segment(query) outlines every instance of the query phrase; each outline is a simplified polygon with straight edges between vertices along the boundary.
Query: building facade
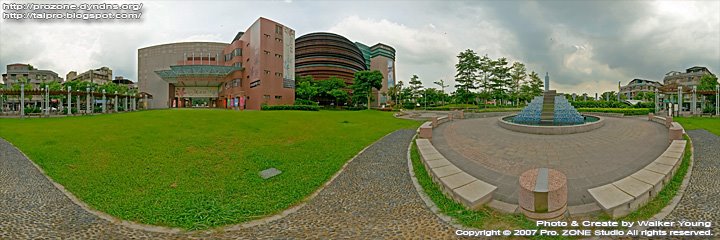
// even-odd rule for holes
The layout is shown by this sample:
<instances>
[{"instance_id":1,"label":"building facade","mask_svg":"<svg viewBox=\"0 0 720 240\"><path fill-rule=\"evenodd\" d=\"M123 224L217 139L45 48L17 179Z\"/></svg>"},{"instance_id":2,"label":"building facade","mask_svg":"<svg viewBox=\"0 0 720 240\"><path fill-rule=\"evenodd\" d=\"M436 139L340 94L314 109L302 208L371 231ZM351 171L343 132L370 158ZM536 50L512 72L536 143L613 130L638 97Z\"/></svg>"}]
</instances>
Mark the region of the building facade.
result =
<instances>
[{"instance_id":1,"label":"building facade","mask_svg":"<svg viewBox=\"0 0 720 240\"><path fill-rule=\"evenodd\" d=\"M23 77L27 80L25 87L27 89L38 89L42 88L43 83L46 83L54 81L59 82L63 82L63 80L58 74L53 71L49 70L40 70L35 68L31 65L27 64L22 64L18 63L16 64L11 64L7 65L6 73L2 74L2 81L7 87L11 87L14 84L18 83L20 78Z\"/></svg>"},{"instance_id":2,"label":"building facade","mask_svg":"<svg viewBox=\"0 0 720 240\"><path fill-rule=\"evenodd\" d=\"M299 76L312 76L316 80L325 80L333 76L343 79L347 85L352 85L354 78L354 74L359 71L368 70L378 70L383 74L382 89L373 89L373 102L370 104L375 107L379 107L386 104L388 100L387 93L388 88L395 85L395 49L385 44L379 43L372 46L371 47L359 42L352 42L346 38L337 34L322 32L305 34L296 40L297 51L296 58L296 71Z\"/></svg>"},{"instance_id":3,"label":"building facade","mask_svg":"<svg viewBox=\"0 0 720 240\"><path fill-rule=\"evenodd\" d=\"M114 83L118 85L122 85L127 86L129 90L137 90L138 88L136 84L132 81L129 79L127 79L122 76L116 76L112 81L112 83Z\"/></svg>"},{"instance_id":4,"label":"building facade","mask_svg":"<svg viewBox=\"0 0 720 240\"><path fill-rule=\"evenodd\" d=\"M149 108L159 108L201 106L238 109L260 109L262 105L289 105L294 103L295 49L295 39L294 30L268 19L260 18L244 32L239 32L230 43L197 42L187 43L174 43L148 47L138 50L138 85L140 91L154 95Z\"/></svg>"},{"instance_id":5,"label":"building facade","mask_svg":"<svg viewBox=\"0 0 720 240\"><path fill-rule=\"evenodd\" d=\"M636 99L636 96L638 96L638 93L645 92L650 92L654 93L656 88L657 89L663 86L660 82L642 79L633 79L626 85L620 87L620 94L625 95L629 99Z\"/></svg>"},{"instance_id":6,"label":"building facade","mask_svg":"<svg viewBox=\"0 0 720 240\"><path fill-rule=\"evenodd\" d=\"M104 84L112 81L113 76L112 70L107 67L103 67L96 69L91 69L78 75L76 71L69 72L66 76L66 81L80 81L89 82L97 84Z\"/></svg>"},{"instance_id":7,"label":"building facade","mask_svg":"<svg viewBox=\"0 0 720 240\"><path fill-rule=\"evenodd\" d=\"M708 74L714 76L716 76L709 71L706 67L694 66L695 67L688 68L685 73L675 71L671 71L665 74L663 81L664 85L668 85L689 86L696 86L700 84L700 80L704 75Z\"/></svg>"}]
</instances>

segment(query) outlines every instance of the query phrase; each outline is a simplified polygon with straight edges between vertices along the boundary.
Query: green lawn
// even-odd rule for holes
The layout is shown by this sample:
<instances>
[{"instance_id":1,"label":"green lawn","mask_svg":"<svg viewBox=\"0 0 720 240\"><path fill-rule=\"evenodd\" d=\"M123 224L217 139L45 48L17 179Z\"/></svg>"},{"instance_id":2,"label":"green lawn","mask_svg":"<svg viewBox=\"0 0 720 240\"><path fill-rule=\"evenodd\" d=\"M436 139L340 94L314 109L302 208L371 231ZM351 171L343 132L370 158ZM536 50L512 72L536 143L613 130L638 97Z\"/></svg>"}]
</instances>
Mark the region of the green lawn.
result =
<instances>
[{"instance_id":1,"label":"green lawn","mask_svg":"<svg viewBox=\"0 0 720 240\"><path fill-rule=\"evenodd\" d=\"M720 136L720 118L698 117L677 117L673 119L673 120L681 124L685 130L704 129L715 134L716 135Z\"/></svg>"},{"instance_id":2,"label":"green lawn","mask_svg":"<svg viewBox=\"0 0 720 240\"><path fill-rule=\"evenodd\" d=\"M195 229L201 229L242 222L277 213L300 202L324 183L348 160L366 146L396 129L417 127L421 122L394 119L391 112L365 111L326 111L314 112L292 111L248 111L244 112L213 110L160 110L121 114L47 119L0 119L0 136L13 143L44 169L49 176L94 208L120 218L148 224ZM264 181L257 173L272 166L284 173Z\"/></svg>"}]
</instances>

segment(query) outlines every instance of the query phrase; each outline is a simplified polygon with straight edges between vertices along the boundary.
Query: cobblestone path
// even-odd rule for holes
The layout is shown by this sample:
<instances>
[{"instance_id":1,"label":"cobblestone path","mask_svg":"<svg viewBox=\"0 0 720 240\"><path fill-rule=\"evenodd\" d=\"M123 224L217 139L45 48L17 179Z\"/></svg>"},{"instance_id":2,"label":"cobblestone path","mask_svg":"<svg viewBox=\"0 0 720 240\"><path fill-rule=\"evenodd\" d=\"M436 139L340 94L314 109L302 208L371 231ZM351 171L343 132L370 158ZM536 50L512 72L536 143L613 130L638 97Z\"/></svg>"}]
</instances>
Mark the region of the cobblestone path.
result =
<instances>
[{"instance_id":1,"label":"cobblestone path","mask_svg":"<svg viewBox=\"0 0 720 240\"><path fill-rule=\"evenodd\" d=\"M664 220L676 222L683 221L695 222L700 221L704 222L708 221L712 223L712 232L716 239L720 238L720 137L705 130L692 130L688 132L693 142L694 150L694 164L690 181L686 189L682 198L676 207ZM707 228L701 227L681 227L675 229L686 230L707 230Z\"/></svg>"},{"instance_id":2,"label":"cobblestone path","mask_svg":"<svg viewBox=\"0 0 720 240\"><path fill-rule=\"evenodd\" d=\"M0 138L0 239L54 238L111 239L143 238L154 239L184 239L188 238L207 239L272 239L283 238L300 239L309 238L335 239L340 238L367 239L388 238L405 239L410 238L445 239L454 237L454 229L443 222L432 213L418 195L410 177L407 165L406 150L415 130L399 130L387 136L368 148L347 166L345 170L329 185L299 210L281 219L265 224L233 231L199 232L176 234L165 234L141 231L114 224L89 213L73 203L50 183L21 153L5 141Z\"/></svg>"}]
</instances>

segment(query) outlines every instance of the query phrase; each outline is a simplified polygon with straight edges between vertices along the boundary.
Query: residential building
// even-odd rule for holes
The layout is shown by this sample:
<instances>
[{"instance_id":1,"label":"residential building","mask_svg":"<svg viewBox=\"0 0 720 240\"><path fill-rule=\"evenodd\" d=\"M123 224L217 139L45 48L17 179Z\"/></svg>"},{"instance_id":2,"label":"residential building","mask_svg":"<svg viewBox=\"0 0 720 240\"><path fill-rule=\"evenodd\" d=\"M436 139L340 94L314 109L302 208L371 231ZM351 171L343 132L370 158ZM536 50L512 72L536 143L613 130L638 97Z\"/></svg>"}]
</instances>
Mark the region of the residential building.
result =
<instances>
[{"instance_id":1,"label":"residential building","mask_svg":"<svg viewBox=\"0 0 720 240\"><path fill-rule=\"evenodd\" d=\"M701 77L707 74L714 76L716 76L709 71L706 67L694 66L695 67L688 68L685 73L675 71L671 71L665 74L663 81L664 85L669 85L690 86L695 86L699 85Z\"/></svg>"},{"instance_id":2,"label":"residential building","mask_svg":"<svg viewBox=\"0 0 720 240\"><path fill-rule=\"evenodd\" d=\"M14 84L18 83L18 78L24 77L27 81L25 87L27 89L38 89L42 88L43 83L46 83L54 81L59 82L63 82L63 79L58 76L58 74L53 71L49 70L40 70L35 68L31 65L27 64L16 63L7 65L6 73L2 74L2 81L8 88Z\"/></svg>"},{"instance_id":3,"label":"residential building","mask_svg":"<svg viewBox=\"0 0 720 240\"><path fill-rule=\"evenodd\" d=\"M66 76L67 81L82 81L94 83L99 84L103 84L112 81L112 70L107 67L103 67L96 69L91 69L78 75L76 71L69 72Z\"/></svg>"},{"instance_id":4,"label":"residential building","mask_svg":"<svg viewBox=\"0 0 720 240\"><path fill-rule=\"evenodd\" d=\"M654 93L656 88L657 89L663 86L663 84L659 82L650 80L642 79L636 79L631 80L627 85L620 87L620 94L625 95L629 99L636 99L637 93L646 92L650 92Z\"/></svg>"}]
</instances>

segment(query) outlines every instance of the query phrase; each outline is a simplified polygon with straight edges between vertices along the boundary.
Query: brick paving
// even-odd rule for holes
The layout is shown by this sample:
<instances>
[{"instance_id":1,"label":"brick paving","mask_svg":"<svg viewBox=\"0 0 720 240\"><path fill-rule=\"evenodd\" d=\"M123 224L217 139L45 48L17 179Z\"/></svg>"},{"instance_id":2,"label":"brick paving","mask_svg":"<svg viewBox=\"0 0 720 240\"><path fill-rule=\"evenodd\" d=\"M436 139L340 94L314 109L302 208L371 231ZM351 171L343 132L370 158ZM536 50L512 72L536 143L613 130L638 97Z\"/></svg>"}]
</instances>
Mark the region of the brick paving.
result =
<instances>
[{"instance_id":1,"label":"brick paving","mask_svg":"<svg viewBox=\"0 0 720 240\"><path fill-rule=\"evenodd\" d=\"M688 185L681 200L675 208L663 221L711 222L714 239L720 238L720 136L715 135L705 130L692 130L688 132L693 142L694 150L694 164ZM680 227L672 230L706 230L709 228L701 227Z\"/></svg>"},{"instance_id":2,"label":"brick paving","mask_svg":"<svg viewBox=\"0 0 720 240\"><path fill-rule=\"evenodd\" d=\"M142 231L111 223L85 211L73 203L38 171L20 152L0 138L0 239L33 239L37 238L88 239L272 239L282 238L299 239L335 239L340 238L363 239L391 238L400 239L416 238L431 239L445 239L454 237L454 229L441 220L429 210L418 194L412 183L407 165L406 150L415 132L411 130L399 130L387 136L371 146L350 163L340 175L305 206L281 219L257 226L230 231L198 232L175 234L167 234Z\"/></svg>"},{"instance_id":3,"label":"brick paving","mask_svg":"<svg viewBox=\"0 0 720 240\"><path fill-rule=\"evenodd\" d=\"M444 124L433 130L433 144L446 158L473 176L499 187L493 197L504 202L517 204L518 191L519 187L518 178L521 173L532 168L547 167L559 170L568 176L568 202L569 206L586 204L595 202L586 189L613 182L629 175L644 167L661 155L669 145L667 129L662 125L648 121L644 118L605 118L605 126L590 132L566 135L539 135L514 132L497 126L497 117L459 120Z\"/></svg>"}]
</instances>

